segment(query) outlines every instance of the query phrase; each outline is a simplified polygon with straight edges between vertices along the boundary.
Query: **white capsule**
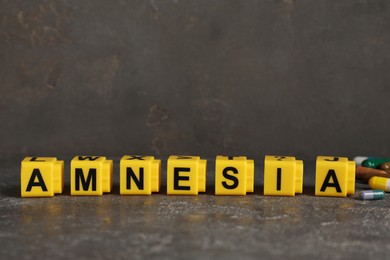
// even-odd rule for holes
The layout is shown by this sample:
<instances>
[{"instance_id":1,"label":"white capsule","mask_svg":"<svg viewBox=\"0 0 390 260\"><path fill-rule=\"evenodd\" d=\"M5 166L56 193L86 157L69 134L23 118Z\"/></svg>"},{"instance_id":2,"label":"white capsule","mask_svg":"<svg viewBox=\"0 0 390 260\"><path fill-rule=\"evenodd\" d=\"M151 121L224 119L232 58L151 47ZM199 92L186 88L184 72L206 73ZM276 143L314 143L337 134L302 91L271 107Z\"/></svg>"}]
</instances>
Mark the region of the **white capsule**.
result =
<instances>
[{"instance_id":1,"label":"white capsule","mask_svg":"<svg viewBox=\"0 0 390 260\"><path fill-rule=\"evenodd\" d=\"M361 156L357 156L353 158L354 162L355 160L356 166L361 166L361 163L365 160L369 158L370 157Z\"/></svg>"}]
</instances>

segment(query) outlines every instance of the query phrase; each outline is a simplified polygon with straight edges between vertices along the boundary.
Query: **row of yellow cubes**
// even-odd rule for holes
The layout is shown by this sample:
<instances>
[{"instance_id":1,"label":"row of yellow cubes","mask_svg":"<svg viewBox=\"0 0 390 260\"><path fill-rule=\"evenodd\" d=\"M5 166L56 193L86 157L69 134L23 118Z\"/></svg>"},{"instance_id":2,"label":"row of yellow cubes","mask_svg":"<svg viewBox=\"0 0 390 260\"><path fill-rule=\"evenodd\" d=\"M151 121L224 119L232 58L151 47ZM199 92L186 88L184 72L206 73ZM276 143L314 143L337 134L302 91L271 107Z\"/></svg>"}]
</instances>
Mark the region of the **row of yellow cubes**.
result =
<instances>
[{"instance_id":1,"label":"row of yellow cubes","mask_svg":"<svg viewBox=\"0 0 390 260\"><path fill-rule=\"evenodd\" d=\"M64 185L64 162L52 157L26 157L21 164L21 197L49 197L62 192ZM103 156L76 156L71 160L70 179L70 195L100 195L111 192L113 184L113 161ZM160 190L161 170L161 160L156 159L152 156L142 156L127 155L120 158L120 195L149 195ZM355 192L355 162L344 157L326 156L318 156L316 163L315 196L331 196L344 197ZM265 156L264 163L264 195L292 196L303 191L303 161L289 156ZM244 156L217 156L215 162L215 195L244 195L254 191L254 160L248 159ZM167 163L167 195L196 195L200 192L206 192L206 161L197 156L169 156Z\"/></svg>"}]
</instances>

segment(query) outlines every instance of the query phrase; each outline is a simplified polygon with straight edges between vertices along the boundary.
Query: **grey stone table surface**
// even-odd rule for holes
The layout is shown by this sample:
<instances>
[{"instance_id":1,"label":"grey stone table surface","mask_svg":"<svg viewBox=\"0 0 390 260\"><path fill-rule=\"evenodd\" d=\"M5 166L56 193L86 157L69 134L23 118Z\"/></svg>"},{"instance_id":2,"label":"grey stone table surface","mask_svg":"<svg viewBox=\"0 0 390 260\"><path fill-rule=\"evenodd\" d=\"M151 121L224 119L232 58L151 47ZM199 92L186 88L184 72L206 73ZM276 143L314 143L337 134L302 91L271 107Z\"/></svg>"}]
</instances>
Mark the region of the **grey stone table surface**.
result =
<instances>
[{"instance_id":1,"label":"grey stone table surface","mask_svg":"<svg viewBox=\"0 0 390 260\"><path fill-rule=\"evenodd\" d=\"M255 175L255 192L246 196L214 196L214 169L211 160L208 167L208 189L206 193L196 196L167 196L165 186L160 193L149 196L120 196L118 190L118 164L114 166L115 176L114 189L112 193L96 197L77 197L69 195L69 161L65 161L65 171L66 181L65 192L52 198L20 198L19 184L20 164L21 158L1 160L0 207L0 259L46 259L50 258L99 259L173 259L260 259L311 259L315 257L322 259L383 259L388 255L390 234L390 199L388 195L382 201L359 201L352 196L345 198L323 197L314 196L314 186L315 166L314 162L305 162L304 190L302 195L291 197L262 196L262 184L263 172L261 164L256 164ZM356 183L356 191L369 188L366 184ZM163 184L165 185L165 167L163 167Z\"/></svg>"}]
</instances>

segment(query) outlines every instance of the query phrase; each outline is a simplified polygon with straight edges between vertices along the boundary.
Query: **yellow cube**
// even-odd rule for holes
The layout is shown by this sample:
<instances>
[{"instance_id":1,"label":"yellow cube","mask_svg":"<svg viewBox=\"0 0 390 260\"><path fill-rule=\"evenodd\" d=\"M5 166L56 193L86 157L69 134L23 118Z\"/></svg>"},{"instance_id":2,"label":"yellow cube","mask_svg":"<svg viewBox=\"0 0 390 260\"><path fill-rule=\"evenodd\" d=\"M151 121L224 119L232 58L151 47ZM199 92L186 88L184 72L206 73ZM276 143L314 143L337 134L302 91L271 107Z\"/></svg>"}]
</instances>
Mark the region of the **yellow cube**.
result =
<instances>
[{"instance_id":1,"label":"yellow cube","mask_svg":"<svg viewBox=\"0 0 390 260\"><path fill-rule=\"evenodd\" d=\"M103 192L111 192L113 181L113 160L108 160L103 156L77 156L72 159L71 164L71 174L70 178L71 184L71 195L103 195Z\"/></svg>"},{"instance_id":2,"label":"yellow cube","mask_svg":"<svg viewBox=\"0 0 390 260\"><path fill-rule=\"evenodd\" d=\"M295 157L279 156L265 156L264 167L264 195L291 196L295 196L296 193L302 193L303 187L303 160L296 160Z\"/></svg>"},{"instance_id":3,"label":"yellow cube","mask_svg":"<svg viewBox=\"0 0 390 260\"><path fill-rule=\"evenodd\" d=\"M232 156L217 156L215 164L215 195L246 195L247 192L254 192L254 161L248 159L244 156L230 157Z\"/></svg>"},{"instance_id":4,"label":"yellow cube","mask_svg":"<svg viewBox=\"0 0 390 260\"><path fill-rule=\"evenodd\" d=\"M154 192L159 192L160 184L161 160L157 160L152 156L140 156L124 155L120 161L120 195L150 195Z\"/></svg>"},{"instance_id":5,"label":"yellow cube","mask_svg":"<svg viewBox=\"0 0 390 260\"><path fill-rule=\"evenodd\" d=\"M60 161L53 157L26 157L21 163L21 197L51 197L58 193L62 193L64 184L64 161Z\"/></svg>"},{"instance_id":6,"label":"yellow cube","mask_svg":"<svg viewBox=\"0 0 390 260\"><path fill-rule=\"evenodd\" d=\"M317 196L328 196L345 197L349 194L354 194L355 190L355 177L356 165L354 161L348 161L348 158L343 157L323 156L318 156L316 162L316 171L315 194Z\"/></svg>"},{"instance_id":7,"label":"yellow cube","mask_svg":"<svg viewBox=\"0 0 390 260\"><path fill-rule=\"evenodd\" d=\"M169 156L167 164L167 195L196 195L200 192L206 192L206 161L197 156Z\"/></svg>"}]
</instances>

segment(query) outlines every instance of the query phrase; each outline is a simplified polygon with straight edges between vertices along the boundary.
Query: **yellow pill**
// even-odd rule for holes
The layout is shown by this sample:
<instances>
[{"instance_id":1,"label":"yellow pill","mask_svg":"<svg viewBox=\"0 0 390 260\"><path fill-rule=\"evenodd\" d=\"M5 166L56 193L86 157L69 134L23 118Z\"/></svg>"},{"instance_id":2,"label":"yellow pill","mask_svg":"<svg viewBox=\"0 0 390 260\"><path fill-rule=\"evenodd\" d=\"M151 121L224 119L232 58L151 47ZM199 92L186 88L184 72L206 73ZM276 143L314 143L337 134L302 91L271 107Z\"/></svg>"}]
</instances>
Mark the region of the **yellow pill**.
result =
<instances>
[{"instance_id":1,"label":"yellow pill","mask_svg":"<svg viewBox=\"0 0 390 260\"><path fill-rule=\"evenodd\" d=\"M370 188L380 190L382 190L386 192L390 192L390 180L389 178L379 177L372 177L371 179L370 177L369 184Z\"/></svg>"}]
</instances>

